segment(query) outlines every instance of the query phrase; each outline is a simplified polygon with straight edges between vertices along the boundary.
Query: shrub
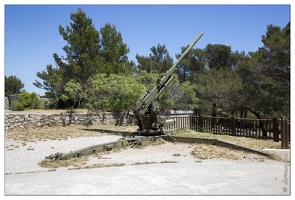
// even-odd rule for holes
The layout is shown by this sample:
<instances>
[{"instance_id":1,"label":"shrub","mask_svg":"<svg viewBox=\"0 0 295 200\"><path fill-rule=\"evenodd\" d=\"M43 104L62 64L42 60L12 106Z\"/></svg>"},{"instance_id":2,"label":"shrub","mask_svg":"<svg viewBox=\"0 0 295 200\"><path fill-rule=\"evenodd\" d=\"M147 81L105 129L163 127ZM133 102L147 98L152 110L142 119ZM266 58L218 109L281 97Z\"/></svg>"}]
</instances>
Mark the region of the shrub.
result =
<instances>
[{"instance_id":1,"label":"shrub","mask_svg":"<svg viewBox=\"0 0 295 200\"><path fill-rule=\"evenodd\" d=\"M20 111L24 110L25 107L24 106L20 101L16 100L17 101L13 101L11 105L11 109L14 111Z\"/></svg>"},{"instance_id":2,"label":"shrub","mask_svg":"<svg viewBox=\"0 0 295 200\"><path fill-rule=\"evenodd\" d=\"M36 93L34 93L22 92L19 96L18 100L12 102L12 110L17 111L21 111L27 108L36 109L40 108L41 104L41 101Z\"/></svg>"}]
</instances>

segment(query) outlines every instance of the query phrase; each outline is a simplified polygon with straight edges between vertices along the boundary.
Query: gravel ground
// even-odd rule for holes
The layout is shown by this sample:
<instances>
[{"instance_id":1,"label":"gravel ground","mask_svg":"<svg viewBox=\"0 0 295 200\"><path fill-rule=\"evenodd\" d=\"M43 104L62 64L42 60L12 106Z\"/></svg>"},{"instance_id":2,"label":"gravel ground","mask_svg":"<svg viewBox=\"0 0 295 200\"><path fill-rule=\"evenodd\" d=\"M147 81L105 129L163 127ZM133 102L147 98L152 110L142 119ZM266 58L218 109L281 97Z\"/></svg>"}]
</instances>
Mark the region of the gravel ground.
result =
<instances>
[{"instance_id":1,"label":"gravel ground","mask_svg":"<svg viewBox=\"0 0 295 200\"><path fill-rule=\"evenodd\" d=\"M189 144L165 142L159 145L152 145L142 148L129 148L120 150L116 152L108 152L90 156L85 166L101 165L124 164L120 167L109 167L74 170L67 170L74 167L62 167L53 172L48 168L43 168L38 165L45 157L58 151L65 153L92 145L105 143L117 140L121 137L108 135L99 137L84 137L62 140L27 142L5 139L5 195L246 195L290 195L290 166L285 163L266 159L262 163L255 159L247 160L210 159L200 160L191 155L191 151L195 146ZM284 186L285 174L289 185Z\"/></svg>"},{"instance_id":2,"label":"gravel ground","mask_svg":"<svg viewBox=\"0 0 295 200\"><path fill-rule=\"evenodd\" d=\"M90 165L98 163L107 165L118 164L122 163L127 166L130 165L144 164L163 163L186 163L190 162L193 163L198 162L202 162L198 159L193 157L191 154L192 149L190 144L176 144L165 142L164 144L158 145L152 146L154 145L147 146L141 149L139 148L129 148L125 150L121 150L117 152L107 152L102 154L98 156L91 156L88 163Z\"/></svg>"},{"instance_id":3,"label":"gravel ground","mask_svg":"<svg viewBox=\"0 0 295 200\"><path fill-rule=\"evenodd\" d=\"M120 136L108 135L109 136L91 137L85 137L73 138L66 140L53 140L30 142L17 141L15 140L5 138L5 174L12 174L27 173L49 171L53 169L49 168L44 168L38 165L45 157L58 152L65 153L94 145L120 140ZM162 144L156 145L150 145L143 148L132 148L122 149L118 151L111 151L89 156L88 161L82 167L82 168L100 165L104 165L108 166L118 164L127 166L130 165L149 164L160 163L198 163L208 160L201 160L192 156L191 151L197 146L194 144L176 143L164 142ZM244 162L258 162L259 160L257 155L252 154L248 157L253 159L247 160L244 159ZM68 167L60 167L55 170L67 170L74 167L70 166ZM275 162L264 157L263 162L268 161ZM219 159L208 159L211 160L221 160Z\"/></svg>"},{"instance_id":4,"label":"gravel ground","mask_svg":"<svg viewBox=\"0 0 295 200\"><path fill-rule=\"evenodd\" d=\"M48 156L57 152L66 153L93 145L94 145L120 140L120 136L103 136L99 137L86 137L74 138L66 140L54 140L30 142L17 141L5 138L5 174L14 174L51 171L51 168L41 168L38 164ZM169 162L167 163L199 162L203 162L191 155L192 145L179 143L177 144L166 142L164 144L147 146L143 148L130 148L124 149L114 152L114 151L102 153L98 155L90 155L88 161L83 167L90 166L97 164L107 165L118 164L130 165L147 164ZM55 170L66 170L74 166L69 167L61 167Z\"/></svg>"},{"instance_id":5,"label":"gravel ground","mask_svg":"<svg viewBox=\"0 0 295 200\"><path fill-rule=\"evenodd\" d=\"M66 140L55 140L45 141L29 142L17 141L10 139L5 138L5 174L14 174L19 173L36 172L47 171L50 169L40 167L38 164L39 163L46 158L45 157L58 152L65 153L87 147L88 146L100 144L115 141L119 139L119 136L105 136L101 137L86 137L74 138ZM64 170L64 168L59 168L56 170Z\"/></svg>"},{"instance_id":6,"label":"gravel ground","mask_svg":"<svg viewBox=\"0 0 295 200\"><path fill-rule=\"evenodd\" d=\"M17 141L15 140L5 138L5 169L4 174L15 174L37 172L51 171L51 168L44 168L38 165L45 157L58 152L65 153L94 145L115 141L121 138L120 136L108 135L107 136L91 137L85 137L73 138L66 140L53 140L30 142ZM92 155L88 157L88 161L82 165L82 168L100 165L104 165L108 166L116 164L126 165L124 166L144 164L167 163L200 163L204 161L192 156L192 151L196 146L193 144L177 143L163 142L162 144L156 145L150 145L143 148L128 148L119 150L101 153L97 155ZM247 158L251 160L243 159L239 162L258 162L260 157L263 157L263 162L275 162L262 156L251 155ZM68 167L60 167L54 170L66 170L74 168L72 165ZM218 161L219 159L208 159Z\"/></svg>"}]
</instances>

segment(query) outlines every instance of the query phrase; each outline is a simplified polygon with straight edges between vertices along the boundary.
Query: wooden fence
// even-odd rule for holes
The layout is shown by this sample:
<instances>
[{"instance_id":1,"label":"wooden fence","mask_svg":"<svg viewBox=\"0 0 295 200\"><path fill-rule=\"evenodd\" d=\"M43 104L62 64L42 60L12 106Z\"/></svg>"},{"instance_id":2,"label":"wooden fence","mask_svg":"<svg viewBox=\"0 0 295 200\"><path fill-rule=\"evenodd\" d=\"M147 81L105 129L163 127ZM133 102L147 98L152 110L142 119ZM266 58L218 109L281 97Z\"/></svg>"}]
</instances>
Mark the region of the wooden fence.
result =
<instances>
[{"instance_id":1,"label":"wooden fence","mask_svg":"<svg viewBox=\"0 0 295 200\"><path fill-rule=\"evenodd\" d=\"M187 129L194 130L202 132L208 132L216 134L225 134L229 135L236 136L250 137L260 139L271 139L276 142L281 141L281 149L288 149L290 140L290 120L280 119L275 118L273 119L254 119L238 118L234 116L234 115L228 118L224 117L205 117L201 115L198 116L171 116L167 117L167 118L176 120L174 126L170 126L165 128L166 130L177 129Z\"/></svg>"}]
</instances>

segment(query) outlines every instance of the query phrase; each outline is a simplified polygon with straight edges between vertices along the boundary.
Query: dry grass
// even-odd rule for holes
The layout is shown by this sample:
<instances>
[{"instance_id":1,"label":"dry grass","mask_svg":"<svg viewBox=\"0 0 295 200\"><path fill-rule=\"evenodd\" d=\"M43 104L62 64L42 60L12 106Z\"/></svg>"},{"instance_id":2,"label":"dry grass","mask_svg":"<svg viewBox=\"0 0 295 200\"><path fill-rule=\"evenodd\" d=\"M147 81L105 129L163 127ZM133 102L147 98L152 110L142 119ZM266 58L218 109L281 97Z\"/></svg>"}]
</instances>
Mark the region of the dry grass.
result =
<instances>
[{"instance_id":1,"label":"dry grass","mask_svg":"<svg viewBox=\"0 0 295 200\"><path fill-rule=\"evenodd\" d=\"M97 136L106 135L106 133L101 133L95 129L107 129L121 131L136 131L137 127L135 126L131 126L123 127L125 126L102 125L93 125L89 127L76 125L70 125L72 126L58 127L46 127L34 129L23 129L15 131L11 131L5 132L5 137L16 140L20 140L26 142L30 142L52 140L65 140L70 138L83 137ZM193 130L180 130L176 132L177 136L195 137L208 138L212 138L216 139L221 140L253 149L257 150L261 150L267 148L281 149L281 144L277 142L273 142L272 140L266 140L251 138L239 137L235 137L227 135L221 135L209 133L192 131ZM5 113L67 113L67 110L37 110L33 110L17 111L5 111ZM86 109L79 109L75 112L82 113L86 113L89 111Z\"/></svg>"},{"instance_id":2,"label":"dry grass","mask_svg":"<svg viewBox=\"0 0 295 200\"><path fill-rule=\"evenodd\" d=\"M136 162L132 165L137 165L150 164L156 164L156 162L151 162L145 161L147 162Z\"/></svg>"},{"instance_id":3,"label":"dry grass","mask_svg":"<svg viewBox=\"0 0 295 200\"><path fill-rule=\"evenodd\" d=\"M39 166L46 168L52 168L67 167L71 166L78 167L82 167L82 166L87 164L88 158L89 157L83 156L79 158L73 158L65 160L60 160L52 161L51 159L47 159L43 160L39 163L38 162Z\"/></svg>"},{"instance_id":4,"label":"dry grass","mask_svg":"<svg viewBox=\"0 0 295 200\"><path fill-rule=\"evenodd\" d=\"M105 129L121 131L134 131L138 128L131 126L125 127L121 126L101 125L94 125L89 127L76 125L70 125L72 126L59 127L61 126L32 129L23 129L15 131L11 131L5 132L5 137L8 138L22 141L21 145L26 146L27 142L53 140L65 140L70 138L85 137L109 135L108 133L102 133L97 129ZM236 160L247 159L245 160L265 161L266 157L253 154L250 153L232 149L220 147L208 144L194 144L189 147L191 150L191 155L198 159L205 159L222 158ZM192 137L213 138L253 149L260 150L267 148L280 148L280 143L277 143L270 140L265 140L241 137L234 137L226 135L219 135L207 133L202 133L189 130L180 130L174 135L181 136ZM47 159L40 162L39 165L42 167L55 169L55 168L72 166L72 169L82 169L103 167L121 166L125 164L119 163L110 165L96 164L91 166L87 165L89 157L83 156L80 158L74 158L66 160L60 160L52 162L53 161ZM7 150L12 150L19 147L12 144L12 146L6 146ZM151 144L152 145L159 145L165 143L164 141L160 140ZM154 164L154 162L145 162L141 163L134 163L135 165L144 164ZM26 150L34 150L30 145ZM176 153L172 156L181 156L180 154ZM165 163L169 163L173 161L162 161ZM275 156L273 159L278 160Z\"/></svg>"},{"instance_id":5,"label":"dry grass","mask_svg":"<svg viewBox=\"0 0 295 200\"><path fill-rule=\"evenodd\" d=\"M49 110L33 109L26 109L28 110L21 111L17 111L5 110L5 113L13 113L20 114L24 113L33 114L39 113L44 114L53 114L66 113L69 111L64 109L56 110ZM74 111L77 113L88 113L88 110L86 109L78 109Z\"/></svg>"},{"instance_id":6,"label":"dry grass","mask_svg":"<svg viewBox=\"0 0 295 200\"><path fill-rule=\"evenodd\" d=\"M261 151L261 150L269 148L276 149L280 149L281 145L279 142L274 142L271 140L267 140L252 138L240 137L236 137L228 135L221 135L203 132L198 132L191 130L178 130L175 135L178 136L193 137L208 138L221 140L227 142L245 147L252 149Z\"/></svg>"},{"instance_id":7,"label":"dry grass","mask_svg":"<svg viewBox=\"0 0 295 200\"><path fill-rule=\"evenodd\" d=\"M195 157L196 158L203 160L207 159L222 158L232 160L253 160L261 162L265 161L266 157L264 156L258 155L251 153L248 152L231 149L208 144L195 144L193 148L191 155Z\"/></svg>"},{"instance_id":8,"label":"dry grass","mask_svg":"<svg viewBox=\"0 0 295 200\"><path fill-rule=\"evenodd\" d=\"M28 142L33 142L51 140L66 140L71 138L100 136L111 135L107 133L102 133L97 129L107 129L127 131L134 131L134 127L117 127L109 125L94 125L90 127L79 125L72 125L63 127L59 126L51 127L46 127L34 129L22 129L11 131L5 131L5 138L12 139L18 141L22 141L21 144L22 146L26 146ZM52 168L67 167L72 166L76 168L83 168L88 161L88 157L82 157L80 158L74 158L66 160L60 160L52 162L50 159L46 159L38 163L41 167L48 168ZM13 150L20 146L11 145L4 147L8 150ZM30 146L26 149L29 151L34 150L34 148ZM92 167L98 167L97 165Z\"/></svg>"},{"instance_id":9,"label":"dry grass","mask_svg":"<svg viewBox=\"0 0 295 200\"><path fill-rule=\"evenodd\" d=\"M134 131L137 129L133 127L114 126L108 125L93 125L90 127L88 127L80 125L71 125L62 127L64 126L47 127L32 129L22 129L10 131L5 131L5 137L9 139L20 140L26 142L31 142L51 140L66 140L70 138L85 137L99 136L108 135L107 133L102 133L97 129L109 129L121 131Z\"/></svg>"},{"instance_id":10,"label":"dry grass","mask_svg":"<svg viewBox=\"0 0 295 200\"><path fill-rule=\"evenodd\" d=\"M178 161L174 161L164 160L166 161L162 161L159 163L178 163Z\"/></svg>"}]
</instances>

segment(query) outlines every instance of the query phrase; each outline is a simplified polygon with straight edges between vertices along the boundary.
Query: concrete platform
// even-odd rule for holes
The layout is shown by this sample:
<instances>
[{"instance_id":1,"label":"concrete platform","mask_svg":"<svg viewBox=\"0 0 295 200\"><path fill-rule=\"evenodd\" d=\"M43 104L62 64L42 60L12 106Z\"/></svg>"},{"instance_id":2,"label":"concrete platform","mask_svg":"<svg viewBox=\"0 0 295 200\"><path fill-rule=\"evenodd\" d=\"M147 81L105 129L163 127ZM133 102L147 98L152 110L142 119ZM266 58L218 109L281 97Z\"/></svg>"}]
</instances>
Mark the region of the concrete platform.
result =
<instances>
[{"instance_id":1,"label":"concrete platform","mask_svg":"<svg viewBox=\"0 0 295 200\"><path fill-rule=\"evenodd\" d=\"M23 174L5 175L5 195L278 195L289 196L291 192L290 181L290 165L283 162L271 161L263 162L259 162L219 160L205 160L200 163L173 163L153 164L137 165L117 167L99 168L79 170L72 170Z\"/></svg>"},{"instance_id":2,"label":"concrete platform","mask_svg":"<svg viewBox=\"0 0 295 200\"><path fill-rule=\"evenodd\" d=\"M265 149L261 151L263 152L276 155L283 159L286 162L290 162L291 159L290 154L290 149Z\"/></svg>"}]
</instances>

